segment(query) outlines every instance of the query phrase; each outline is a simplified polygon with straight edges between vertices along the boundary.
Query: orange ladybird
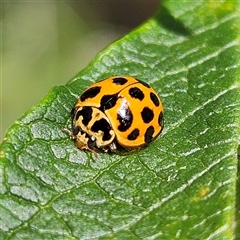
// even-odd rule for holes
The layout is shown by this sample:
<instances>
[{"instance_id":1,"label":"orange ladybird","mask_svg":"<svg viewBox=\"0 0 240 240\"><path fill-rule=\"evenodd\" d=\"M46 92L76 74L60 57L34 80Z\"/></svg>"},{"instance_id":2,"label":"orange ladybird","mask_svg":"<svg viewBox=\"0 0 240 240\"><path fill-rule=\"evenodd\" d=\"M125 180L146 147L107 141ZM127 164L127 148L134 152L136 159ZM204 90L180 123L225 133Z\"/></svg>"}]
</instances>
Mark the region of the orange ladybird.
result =
<instances>
[{"instance_id":1,"label":"orange ladybird","mask_svg":"<svg viewBox=\"0 0 240 240\"><path fill-rule=\"evenodd\" d=\"M99 149L106 151L116 151L121 148L128 150L138 149L148 144L158 136L163 128L164 123L163 118L163 106L160 99L154 89L144 82L129 76L114 76L98 82L92 85L83 92L78 99L73 109L73 127L71 135L79 149L86 149L95 153Z\"/></svg>"}]
</instances>

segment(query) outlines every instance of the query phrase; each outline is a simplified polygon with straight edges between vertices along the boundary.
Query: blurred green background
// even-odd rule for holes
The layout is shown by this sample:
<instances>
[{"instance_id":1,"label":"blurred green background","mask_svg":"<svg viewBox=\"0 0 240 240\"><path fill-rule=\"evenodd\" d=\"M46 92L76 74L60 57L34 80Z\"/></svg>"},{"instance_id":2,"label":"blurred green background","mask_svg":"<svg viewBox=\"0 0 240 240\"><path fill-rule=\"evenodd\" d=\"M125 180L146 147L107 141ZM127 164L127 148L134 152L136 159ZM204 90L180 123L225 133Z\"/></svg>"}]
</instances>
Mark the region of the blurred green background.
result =
<instances>
[{"instance_id":1,"label":"blurred green background","mask_svg":"<svg viewBox=\"0 0 240 240\"><path fill-rule=\"evenodd\" d=\"M2 31L1 54L2 58L1 69L1 138L2 140L8 127L12 125L23 113L41 100L53 86L58 85L65 84L90 62L96 54L110 43L124 35L153 15L158 6L158 1L105 1L57 2L51 1L31 2L1 2L1 23Z\"/></svg>"}]
</instances>

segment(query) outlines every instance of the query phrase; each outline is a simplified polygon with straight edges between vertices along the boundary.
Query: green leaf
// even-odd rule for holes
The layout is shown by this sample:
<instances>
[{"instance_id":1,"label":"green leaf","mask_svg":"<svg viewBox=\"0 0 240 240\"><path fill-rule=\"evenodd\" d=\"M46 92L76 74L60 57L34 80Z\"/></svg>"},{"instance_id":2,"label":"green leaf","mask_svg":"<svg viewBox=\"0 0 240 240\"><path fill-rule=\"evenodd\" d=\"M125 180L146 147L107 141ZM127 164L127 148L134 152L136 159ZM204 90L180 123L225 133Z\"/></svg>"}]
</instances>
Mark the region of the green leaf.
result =
<instances>
[{"instance_id":1,"label":"green leaf","mask_svg":"<svg viewBox=\"0 0 240 240\"><path fill-rule=\"evenodd\" d=\"M1 146L0 183L0 239L189 239L240 239L239 222L239 192L237 151L240 131L239 34L240 7L238 1L196 1L190 2L163 1L162 5L155 16L138 28L102 51L87 68L82 71L66 85L53 88L50 92L38 105L31 109L10 128ZM70 111L80 93L93 82L113 75L131 75L148 82L157 90L164 104L165 128L159 138L141 151L126 155L101 153L95 158L91 153L78 150L66 134L61 131L62 126L69 126Z\"/></svg>"}]
</instances>

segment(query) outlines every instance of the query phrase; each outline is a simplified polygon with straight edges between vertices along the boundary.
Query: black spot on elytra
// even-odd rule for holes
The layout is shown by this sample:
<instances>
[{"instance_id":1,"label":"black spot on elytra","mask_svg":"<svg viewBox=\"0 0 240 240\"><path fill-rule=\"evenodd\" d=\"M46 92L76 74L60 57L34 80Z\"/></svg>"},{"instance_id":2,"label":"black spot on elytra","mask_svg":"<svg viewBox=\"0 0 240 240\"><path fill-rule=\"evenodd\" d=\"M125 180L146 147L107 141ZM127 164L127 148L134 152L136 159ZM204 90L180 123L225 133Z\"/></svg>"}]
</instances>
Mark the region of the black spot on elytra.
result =
<instances>
[{"instance_id":1,"label":"black spot on elytra","mask_svg":"<svg viewBox=\"0 0 240 240\"><path fill-rule=\"evenodd\" d=\"M117 85L123 85L129 81L125 78L121 77L116 77L118 78L113 78L113 83Z\"/></svg>"},{"instance_id":2,"label":"black spot on elytra","mask_svg":"<svg viewBox=\"0 0 240 240\"><path fill-rule=\"evenodd\" d=\"M153 137L154 130L153 126L149 126L146 131L144 135L144 139L146 144L150 143L152 141Z\"/></svg>"},{"instance_id":3,"label":"black spot on elytra","mask_svg":"<svg viewBox=\"0 0 240 240\"><path fill-rule=\"evenodd\" d=\"M159 106L160 104L159 100L155 93L151 92L150 95L150 97L155 106Z\"/></svg>"},{"instance_id":4,"label":"black spot on elytra","mask_svg":"<svg viewBox=\"0 0 240 240\"><path fill-rule=\"evenodd\" d=\"M161 111L158 117L158 121L159 125L163 128L164 125L163 112Z\"/></svg>"},{"instance_id":5,"label":"black spot on elytra","mask_svg":"<svg viewBox=\"0 0 240 240\"><path fill-rule=\"evenodd\" d=\"M112 136L110 133L111 128L112 129L110 125L106 119L102 118L102 119L95 121L91 128L92 131L95 132L102 131L104 133L103 136L102 140L105 141L110 140Z\"/></svg>"},{"instance_id":6,"label":"black spot on elytra","mask_svg":"<svg viewBox=\"0 0 240 240\"><path fill-rule=\"evenodd\" d=\"M118 93L116 94L108 95L104 95L101 100L100 103L100 108L98 108L102 111L104 111L111 108L115 106L118 99Z\"/></svg>"},{"instance_id":7,"label":"black spot on elytra","mask_svg":"<svg viewBox=\"0 0 240 240\"><path fill-rule=\"evenodd\" d=\"M152 121L154 117L154 113L153 112L150 108L146 107L144 107L141 113L142 118L144 122L144 123L148 123Z\"/></svg>"},{"instance_id":8,"label":"black spot on elytra","mask_svg":"<svg viewBox=\"0 0 240 240\"><path fill-rule=\"evenodd\" d=\"M148 88L150 88L152 87L145 82L141 80L137 79L136 80L138 81L143 85Z\"/></svg>"},{"instance_id":9,"label":"black spot on elytra","mask_svg":"<svg viewBox=\"0 0 240 240\"><path fill-rule=\"evenodd\" d=\"M143 100L144 96L144 93L137 87L131 87L129 90L129 95L133 98L139 99L140 101Z\"/></svg>"},{"instance_id":10,"label":"black spot on elytra","mask_svg":"<svg viewBox=\"0 0 240 240\"><path fill-rule=\"evenodd\" d=\"M83 118L82 122L86 127L92 118L92 113L93 111L91 107L83 107L82 109L77 111L76 116L76 122L81 115Z\"/></svg>"},{"instance_id":11,"label":"black spot on elytra","mask_svg":"<svg viewBox=\"0 0 240 240\"><path fill-rule=\"evenodd\" d=\"M133 115L131 111L127 105L126 105L120 109L117 114L117 120L119 121L120 125L118 126L118 130L122 132L123 132L130 128L131 125L133 121Z\"/></svg>"},{"instance_id":12,"label":"black spot on elytra","mask_svg":"<svg viewBox=\"0 0 240 240\"><path fill-rule=\"evenodd\" d=\"M135 140L139 135L139 129L135 128L127 137L128 140Z\"/></svg>"},{"instance_id":13,"label":"black spot on elytra","mask_svg":"<svg viewBox=\"0 0 240 240\"><path fill-rule=\"evenodd\" d=\"M80 99L82 102L89 98L92 98L99 94L101 90L101 87L99 86L95 86L97 87L93 87L85 91L80 97Z\"/></svg>"}]
</instances>

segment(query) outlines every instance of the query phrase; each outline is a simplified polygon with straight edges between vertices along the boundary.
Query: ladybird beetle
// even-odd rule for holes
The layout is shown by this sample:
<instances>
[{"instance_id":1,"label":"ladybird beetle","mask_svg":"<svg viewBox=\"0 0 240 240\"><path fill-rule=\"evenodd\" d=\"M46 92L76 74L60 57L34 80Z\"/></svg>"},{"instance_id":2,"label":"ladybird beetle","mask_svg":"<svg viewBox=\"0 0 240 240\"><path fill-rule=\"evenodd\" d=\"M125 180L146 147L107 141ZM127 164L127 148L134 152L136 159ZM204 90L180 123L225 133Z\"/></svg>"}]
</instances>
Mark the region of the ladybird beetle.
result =
<instances>
[{"instance_id":1,"label":"ladybird beetle","mask_svg":"<svg viewBox=\"0 0 240 240\"><path fill-rule=\"evenodd\" d=\"M109 150L114 152L122 148L128 150L138 149L146 145L158 136L163 128L163 107L160 99L155 91L148 84L133 77L127 76L115 76L100 81L90 86L81 94L72 110L73 119L71 136L75 141L76 146L80 149L86 149L92 152L96 155L96 150L101 149L106 152Z\"/></svg>"}]
</instances>

